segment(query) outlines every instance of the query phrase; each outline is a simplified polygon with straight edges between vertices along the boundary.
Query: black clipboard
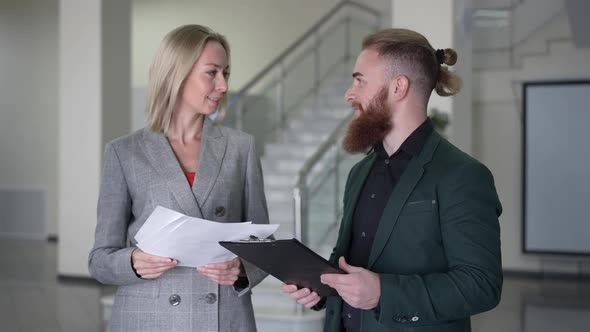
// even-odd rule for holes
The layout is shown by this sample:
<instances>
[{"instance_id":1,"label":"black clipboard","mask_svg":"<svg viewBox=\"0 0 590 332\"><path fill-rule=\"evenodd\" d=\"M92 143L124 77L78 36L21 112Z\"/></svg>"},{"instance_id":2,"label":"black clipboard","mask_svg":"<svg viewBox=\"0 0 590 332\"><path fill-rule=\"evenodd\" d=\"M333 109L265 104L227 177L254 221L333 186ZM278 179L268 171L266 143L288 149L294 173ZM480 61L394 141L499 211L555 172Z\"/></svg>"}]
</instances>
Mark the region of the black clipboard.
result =
<instances>
[{"instance_id":1,"label":"black clipboard","mask_svg":"<svg viewBox=\"0 0 590 332\"><path fill-rule=\"evenodd\" d=\"M276 240L266 239L259 239L254 237L251 239L233 242L234 241L221 241L219 244L230 251L266 272L287 284L294 284L301 288L308 288L322 296L337 295L335 289L321 283L320 279L320 275L326 273L334 273L343 274L347 273L331 263L295 239Z\"/></svg>"}]
</instances>

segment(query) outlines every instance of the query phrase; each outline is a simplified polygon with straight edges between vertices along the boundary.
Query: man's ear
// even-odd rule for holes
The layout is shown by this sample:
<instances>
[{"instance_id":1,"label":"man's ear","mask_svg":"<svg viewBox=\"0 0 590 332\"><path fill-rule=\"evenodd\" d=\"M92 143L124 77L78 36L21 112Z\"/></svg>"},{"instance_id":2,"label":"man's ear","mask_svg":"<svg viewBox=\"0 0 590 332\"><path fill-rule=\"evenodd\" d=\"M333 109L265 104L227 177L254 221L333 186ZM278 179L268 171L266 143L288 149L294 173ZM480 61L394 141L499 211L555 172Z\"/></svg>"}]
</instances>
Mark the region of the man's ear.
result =
<instances>
[{"instance_id":1,"label":"man's ear","mask_svg":"<svg viewBox=\"0 0 590 332\"><path fill-rule=\"evenodd\" d=\"M390 84L390 89L389 94L394 101L399 101L403 99L407 96L409 89L410 82L408 77L404 75L400 75L393 79Z\"/></svg>"}]
</instances>

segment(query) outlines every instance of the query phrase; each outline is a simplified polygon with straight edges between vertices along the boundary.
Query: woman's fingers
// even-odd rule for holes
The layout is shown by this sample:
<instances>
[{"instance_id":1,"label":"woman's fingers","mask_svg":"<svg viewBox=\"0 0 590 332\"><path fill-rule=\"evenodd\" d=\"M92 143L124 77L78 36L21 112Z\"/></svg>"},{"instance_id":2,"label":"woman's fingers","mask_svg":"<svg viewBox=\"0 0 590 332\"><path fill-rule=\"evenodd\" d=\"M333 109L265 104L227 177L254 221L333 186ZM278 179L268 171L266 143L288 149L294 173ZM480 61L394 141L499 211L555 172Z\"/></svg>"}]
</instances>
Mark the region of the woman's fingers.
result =
<instances>
[{"instance_id":1,"label":"woman's fingers","mask_svg":"<svg viewBox=\"0 0 590 332\"><path fill-rule=\"evenodd\" d=\"M239 276L241 272L240 268L241 262L239 258L236 258L229 261L222 262L218 263L212 263L202 266L197 267L197 271L204 276L221 285L233 285L237 281Z\"/></svg>"},{"instance_id":2,"label":"woman's fingers","mask_svg":"<svg viewBox=\"0 0 590 332\"><path fill-rule=\"evenodd\" d=\"M213 276L238 276L240 272L240 268L224 269L214 269L203 267L199 267L198 266L197 271L203 274L205 274Z\"/></svg>"},{"instance_id":3,"label":"woman's fingers","mask_svg":"<svg viewBox=\"0 0 590 332\"><path fill-rule=\"evenodd\" d=\"M241 264L240 259L236 258L229 261L217 263L211 263L204 266L204 268L214 270L230 270L235 268L239 269Z\"/></svg>"},{"instance_id":4,"label":"woman's fingers","mask_svg":"<svg viewBox=\"0 0 590 332\"><path fill-rule=\"evenodd\" d=\"M156 274L148 274L142 275L142 278L145 279L154 279L159 278L162 274L163 273L158 273Z\"/></svg>"},{"instance_id":5,"label":"woman's fingers","mask_svg":"<svg viewBox=\"0 0 590 332\"><path fill-rule=\"evenodd\" d=\"M136 272L143 277L144 275L153 274L160 274L170 269L175 266L160 266L162 267L150 268L142 268L136 269Z\"/></svg>"},{"instance_id":6,"label":"woman's fingers","mask_svg":"<svg viewBox=\"0 0 590 332\"><path fill-rule=\"evenodd\" d=\"M164 257L148 254L144 252L141 249L137 248L132 252L132 264L134 269L138 275L145 279L153 279L158 277L167 270L172 268L172 267L176 266L177 262L176 260L170 258Z\"/></svg>"},{"instance_id":7,"label":"woman's fingers","mask_svg":"<svg viewBox=\"0 0 590 332\"><path fill-rule=\"evenodd\" d=\"M147 263L159 265L169 264L175 261L175 260L171 258L158 256L145 253L142 251L138 249L132 254L132 258L136 261L146 262Z\"/></svg>"},{"instance_id":8,"label":"woman's fingers","mask_svg":"<svg viewBox=\"0 0 590 332\"><path fill-rule=\"evenodd\" d=\"M236 276L222 276L212 275L202 274L205 276L209 278L213 281L219 284L224 285L233 285L236 281L239 278Z\"/></svg>"},{"instance_id":9,"label":"woman's fingers","mask_svg":"<svg viewBox=\"0 0 590 332\"><path fill-rule=\"evenodd\" d=\"M238 257L229 261L217 263L211 263L204 266L197 267L197 271L207 277L219 284L230 285L234 283L238 278L241 271L240 270L241 262Z\"/></svg>"},{"instance_id":10,"label":"woman's fingers","mask_svg":"<svg viewBox=\"0 0 590 332\"><path fill-rule=\"evenodd\" d=\"M175 261L167 263L154 263L142 261L137 261L133 266L136 271L142 269L151 269L166 268L170 268L176 266L177 262L178 261Z\"/></svg>"}]
</instances>

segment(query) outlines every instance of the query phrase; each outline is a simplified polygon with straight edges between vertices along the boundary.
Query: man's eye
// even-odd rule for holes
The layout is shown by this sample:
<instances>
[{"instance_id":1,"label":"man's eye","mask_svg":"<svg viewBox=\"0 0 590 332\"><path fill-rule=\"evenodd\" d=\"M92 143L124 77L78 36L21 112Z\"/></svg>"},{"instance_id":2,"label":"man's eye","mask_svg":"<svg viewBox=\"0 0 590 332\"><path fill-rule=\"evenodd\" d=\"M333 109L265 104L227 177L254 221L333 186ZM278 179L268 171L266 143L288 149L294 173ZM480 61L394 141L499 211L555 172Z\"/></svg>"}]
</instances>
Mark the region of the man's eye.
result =
<instances>
[{"instance_id":1,"label":"man's eye","mask_svg":"<svg viewBox=\"0 0 590 332\"><path fill-rule=\"evenodd\" d=\"M217 72L215 71L210 71L206 73L212 77L216 77L215 76Z\"/></svg>"}]
</instances>

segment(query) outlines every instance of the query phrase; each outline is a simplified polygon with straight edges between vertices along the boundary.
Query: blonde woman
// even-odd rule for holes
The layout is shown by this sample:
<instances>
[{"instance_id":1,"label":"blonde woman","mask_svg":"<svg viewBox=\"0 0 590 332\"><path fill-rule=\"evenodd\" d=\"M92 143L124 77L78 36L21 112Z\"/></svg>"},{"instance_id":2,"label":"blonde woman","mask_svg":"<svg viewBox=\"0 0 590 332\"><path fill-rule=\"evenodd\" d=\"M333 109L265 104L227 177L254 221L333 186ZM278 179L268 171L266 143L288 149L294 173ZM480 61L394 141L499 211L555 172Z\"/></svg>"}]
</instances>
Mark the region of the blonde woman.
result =
<instances>
[{"instance_id":1,"label":"blonde woman","mask_svg":"<svg viewBox=\"0 0 590 332\"><path fill-rule=\"evenodd\" d=\"M252 136L213 123L208 116L219 110L218 120L223 117L227 98L230 48L224 36L198 25L186 25L171 31L163 40L151 66L147 105L148 127L110 142L105 148L104 165L98 204L98 217L94 245L89 257L89 269L92 276L102 283L118 286L108 331L256 331L250 295L250 290L266 276L263 272L238 259L197 268L179 267L173 258L150 255L135 247L134 236L156 206L160 205L188 215L223 222L248 221L269 223L260 164Z\"/></svg>"}]
</instances>

